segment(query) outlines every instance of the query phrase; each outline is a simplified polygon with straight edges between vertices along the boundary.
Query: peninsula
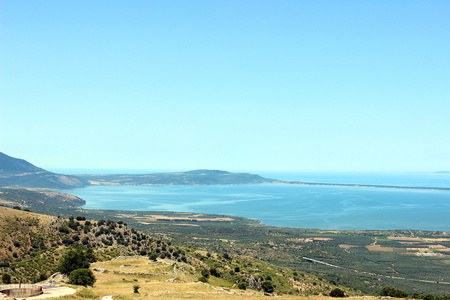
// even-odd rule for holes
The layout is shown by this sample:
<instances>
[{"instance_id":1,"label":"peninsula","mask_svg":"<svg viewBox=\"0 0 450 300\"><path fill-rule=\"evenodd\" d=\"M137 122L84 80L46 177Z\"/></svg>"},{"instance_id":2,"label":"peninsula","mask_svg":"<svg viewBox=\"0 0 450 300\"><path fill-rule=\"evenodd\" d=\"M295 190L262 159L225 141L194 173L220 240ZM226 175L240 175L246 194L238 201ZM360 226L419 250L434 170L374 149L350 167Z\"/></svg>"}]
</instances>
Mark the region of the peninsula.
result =
<instances>
[{"instance_id":1,"label":"peninsula","mask_svg":"<svg viewBox=\"0 0 450 300\"><path fill-rule=\"evenodd\" d=\"M153 173L149 174L108 174L100 175L94 174L68 175L53 173L38 167L22 159L17 159L0 152L0 187L31 188L58 189L56 190L78 188L93 185L134 185L138 186L143 185L230 185L253 184L287 184L319 186L330 186L372 188L407 189L422 190L433 190L450 191L450 188L434 187L395 186L360 184L326 183L315 182L282 180L265 178L256 174L244 173L235 173L219 170L210 170L204 169L181 172Z\"/></svg>"}]
</instances>

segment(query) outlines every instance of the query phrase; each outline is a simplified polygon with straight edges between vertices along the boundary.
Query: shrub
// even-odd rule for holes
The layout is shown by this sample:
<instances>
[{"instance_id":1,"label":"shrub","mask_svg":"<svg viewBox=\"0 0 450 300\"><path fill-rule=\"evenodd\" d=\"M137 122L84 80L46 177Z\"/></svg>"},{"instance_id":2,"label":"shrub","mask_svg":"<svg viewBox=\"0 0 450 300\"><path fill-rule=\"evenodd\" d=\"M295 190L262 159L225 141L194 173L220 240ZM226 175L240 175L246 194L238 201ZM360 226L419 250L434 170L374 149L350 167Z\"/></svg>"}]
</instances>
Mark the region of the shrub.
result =
<instances>
[{"instance_id":1,"label":"shrub","mask_svg":"<svg viewBox=\"0 0 450 300\"><path fill-rule=\"evenodd\" d=\"M85 288L81 288L77 293L77 295L81 297L83 299L97 299L98 297L98 295L94 292L92 290Z\"/></svg>"},{"instance_id":2,"label":"shrub","mask_svg":"<svg viewBox=\"0 0 450 300\"><path fill-rule=\"evenodd\" d=\"M94 275L90 269L82 268L72 271L69 276L69 282L70 284L86 286L93 286L96 280Z\"/></svg>"},{"instance_id":3,"label":"shrub","mask_svg":"<svg viewBox=\"0 0 450 300\"><path fill-rule=\"evenodd\" d=\"M139 288L140 288L139 284L135 284L134 286L133 284L133 292L135 293L139 293Z\"/></svg>"},{"instance_id":4,"label":"shrub","mask_svg":"<svg viewBox=\"0 0 450 300\"><path fill-rule=\"evenodd\" d=\"M383 296L387 296L399 298L403 298L408 297L408 293L405 292L396 288L387 286L388 287L384 287L380 292L380 295Z\"/></svg>"},{"instance_id":5,"label":"shrub","mask_svg":"<svg viewBox=\"0 0 450 300\"><path fill-rule=\"evenodd\" d=\"M5 284L10 284L11 282L11 276L9 274L5 273L2 276L2 282Z\"/></svg>"},{"instance_id":6,"label":"shrub","mask_svg":"<svg viewBox=\"0 0 450 300\"><path fill-rule=\"evenodd\" d=\"M60 226L58 229L61 233L65 233L68 234L69 232L69 231L68 227L64 226Z\"/></svg>"},{"instance_id":7,"label":"shrub","mask_svg":"<svg viewBox=\"0 0 450 300\"><path fill-rule=\"evenodd\" d=\"M204 283L208 282L208 279L206 277L202 276L198 279L200 282L206 282Z\"/></svg>"},{"instance_id":8,"label":"shrub","mask_svg":"<svg viewBox=\"0 0 450 300\"><path fill-rule=\"evenodd\" d=\"M156 253L152 253L149 255L149 259L153 261L156 261L158 256Z\"/></svg>"},{"instance_id":9,"label":"shrub","mask_svg":"<svg viewBox=\"0 0 450 300\"><path fill-rule=\"evenodd\" d=\"M273 293L274 289L273 285L271 281L265 281L261 283L261 287L262 287L265 293Z\"/></svg>"},{"instance_id":10,"label":"shrub","mask_svg":"<svg viewBox=\"0 0 450 300\"><path fill-rule=\"evenodd\" d=\"M241 282L238 284L238 288L242 290L246 290L247 285L246 284L245 282Z\"/></svg>"},{"instance_id":11,"label":"shrub","mask_svg":"<svg viewBox=\"0 0 450 300\"><path fill-rule=\"evenodd\" d=\"M208 278L210 276L210 272L206 269L204 269L201 271L202 277Z\"/></svg>"},{"instance_id":12,"label":"shrub","mask_svg":"<svg viewBox=\"0 0 450 300\"><path fill-rule=\"evenodd\" d=\"M62 242L64 245L68 246L74 243L75 242L71 239L66 237L66 238L63 239Z\"/></svg>"},{"instance_id":13,"label":"shrub","mask_svg":"<svg viewBox=\"0 0 450 300\"><path fill-rule=\"evenodd\" d=\"M344 291L338 288L334 288L329 294L329 296L334 297L345 297L345 295Z\"/></svg>"},{"instance_id":14,"label":"shrub","mask_svg":"<svg viewBox=\"0 0 450 300\"><path fill-rule=\"evenodd\" d=\"M210 273L212 275L216 277L220 277L221 274L220 273L216 268L211 268Z\"/></svg>"}]
</instances>

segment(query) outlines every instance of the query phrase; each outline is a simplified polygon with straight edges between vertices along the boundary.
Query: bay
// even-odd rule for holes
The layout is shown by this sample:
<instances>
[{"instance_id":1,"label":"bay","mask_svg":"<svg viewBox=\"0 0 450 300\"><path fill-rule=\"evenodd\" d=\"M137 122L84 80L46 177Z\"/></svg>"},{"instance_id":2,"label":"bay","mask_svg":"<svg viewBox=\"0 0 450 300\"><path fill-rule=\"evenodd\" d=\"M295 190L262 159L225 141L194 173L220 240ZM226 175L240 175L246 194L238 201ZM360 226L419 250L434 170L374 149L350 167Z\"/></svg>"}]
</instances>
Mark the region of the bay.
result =
<instances>
[{"instance_id":1,"label":"bay","mask_svg":"<svg viewBox=\"0 0 450 300\"><path fill-rule=\"evenodd\" d=\"M220 214L244 217L260 221L267 225L287 227L353 230L375 230L410 229L440 231L450 231L450 191L422 190L328 186L312 186L273 184L259 184L255 185L218 185L196 186L90 186L85 188L63 191L77 196L87 201L85 209L133 210L142 211L170 211ZM406 186L423 186L448 187L448 174L433 174L428 176L420 175L398 177L372 176L372 180L360 175L352 178L341 175L328 175L336 183L378 184L391 185L395 182L401 182ZM316 176L312 181L327 182L324 175ZM347 183L346 180L358 180ZM305 174L301 177L304 181Z\"/></svg>"}]
</instances>

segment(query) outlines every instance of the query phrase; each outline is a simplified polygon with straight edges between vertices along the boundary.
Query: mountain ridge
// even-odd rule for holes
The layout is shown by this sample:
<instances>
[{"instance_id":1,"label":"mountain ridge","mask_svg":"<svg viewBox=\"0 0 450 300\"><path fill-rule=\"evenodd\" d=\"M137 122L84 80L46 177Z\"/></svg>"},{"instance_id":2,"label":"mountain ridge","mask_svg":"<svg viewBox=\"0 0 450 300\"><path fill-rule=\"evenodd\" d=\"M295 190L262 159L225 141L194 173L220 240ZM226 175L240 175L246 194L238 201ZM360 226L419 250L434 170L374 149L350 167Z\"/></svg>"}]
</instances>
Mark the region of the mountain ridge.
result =
<instances>
[{"instance_id":1,"label":"mountain ridge","mask_svg":"<svg viewBox=\"0 0 450 300\"><path fill-rule=\"evenodd\" d=\"M12 157L0 152L0 187L62 189L69 189L83 187L91 185L215 185L271 183L275 181L255 174L245 173L232 173L227 171L202 169L180 172L157 173L143 174L107 174L99 175L93 174L67 175L50 172L34 165L25 160Z\"/></svg>"},{"instance_id":2,"label":"mountain ridge","mask_svg":"<svg viewBox=\"0 0 450 300\"><path fill-rule=\"evenodd\" d=\"M82 187L89 185L87 182L75 176L54 173L38 167L23 159L15 158L0 152L0 187L18 187L35 188L58 189L68 189Z\"/></svg>"}]
</instances>

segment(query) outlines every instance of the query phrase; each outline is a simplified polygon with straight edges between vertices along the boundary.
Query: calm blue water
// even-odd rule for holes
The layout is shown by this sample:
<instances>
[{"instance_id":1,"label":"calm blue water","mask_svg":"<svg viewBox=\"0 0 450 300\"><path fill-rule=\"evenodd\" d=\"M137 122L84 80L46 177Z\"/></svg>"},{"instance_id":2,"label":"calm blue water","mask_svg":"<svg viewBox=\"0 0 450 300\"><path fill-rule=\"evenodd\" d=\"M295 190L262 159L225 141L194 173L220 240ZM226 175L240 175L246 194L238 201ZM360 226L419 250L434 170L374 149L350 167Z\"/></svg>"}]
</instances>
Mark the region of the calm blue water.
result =
<instances>
[{"instance_id":1,"label":"calm blue water","mask_svg":"<svg viewBox=\"0 0 450 300\"><path fill-rule=\"evenodd\" d=\"M141 210L191 212L221 214L239 216L257 220L267 225L303 228L338 229L412 229L450 231L450 191L407 190L375 188L279 185L262 184L260 185L178 186L94 186L66 191L87 201L86 209ZM443 174L371 175L331 174L326 175L288 174L284 178L279 174L274 178L320 182L420 186L450 187L450 174ZM275 177L262 174L267 177Z\"/></svg>"}]
</instances>

